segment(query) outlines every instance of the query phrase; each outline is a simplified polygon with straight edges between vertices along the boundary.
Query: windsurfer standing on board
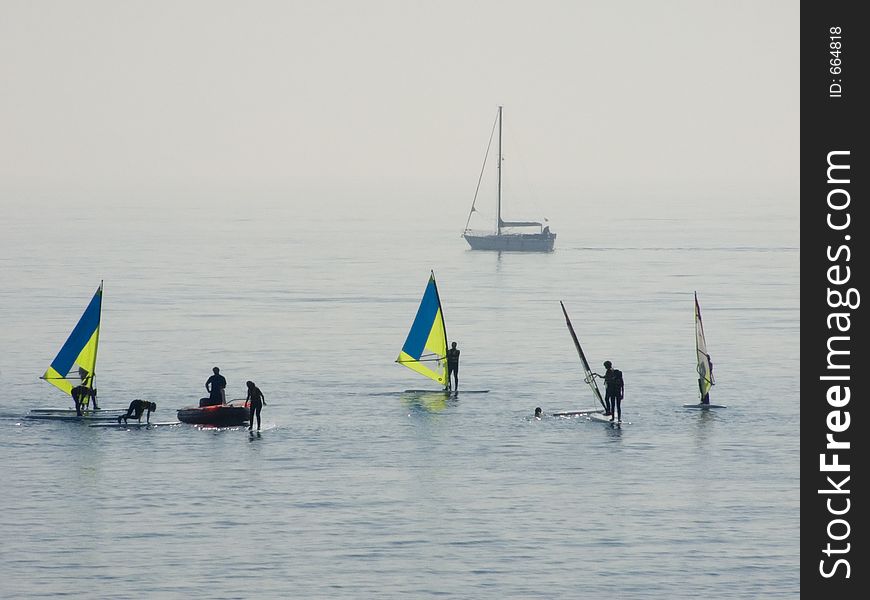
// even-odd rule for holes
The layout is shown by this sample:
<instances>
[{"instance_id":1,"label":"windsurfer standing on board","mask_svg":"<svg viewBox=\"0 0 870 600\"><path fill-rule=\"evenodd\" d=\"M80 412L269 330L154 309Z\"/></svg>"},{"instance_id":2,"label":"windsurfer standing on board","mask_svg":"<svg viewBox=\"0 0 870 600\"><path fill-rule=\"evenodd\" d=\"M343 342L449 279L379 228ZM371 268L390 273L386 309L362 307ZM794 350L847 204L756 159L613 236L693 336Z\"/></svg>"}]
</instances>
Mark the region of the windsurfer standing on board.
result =
<instances>
[{"instance_id":1,"label":"windsurfer standing on board","mask_svg":"<svg viewBox=\"0 0 870 600\"><path fill-rule=\"evenodd\" d=\"M262 406L266 404L262 391L251 381L247 381L246 383L248 390L246 400L250 408L249 423L249 431L252 431L254 418L256 415L257 425L257 430L259 431L261 427L261 412Z\"/></svg>"},{"instance_id":2,"label":"windsurfer standing on board","mask_svg":"<svg viewBox=\"0 0 870 600\"><path fill-rule=\"evenodd\" d=\"M604 379L605 387L605 416L610 415L613 422L615 417L621 424L621 401L623 397L624 385L622 374L620 370L612 368L612 363L608 360L603 363L606 369L605 376L593 372L593 377L599 377Z\"/></svg>"},{"instance_id":3,"label":"windsurfer standing on board","mask_svg":"<svg viewBox=\"0 0 870 600\"><path fill-rule=\"evenodd\" d=\"M219 374L219 368L214 366L213 371L214 374L206 381L205 386L210 395L210 405L219 405L224 404L224 390L227 384L225 377Z\"/></svg>"},{"instance_id":4,"label":"windsurfer standing on board","mask_svg":"<svg viewBox=\"0 0 870 600\"><path fill-rule=\"evenodd\" d=\"M458 392L458 376L460 351L457 347L457 342L452 342L450 350L449 348L446 354L448 375L447 388L451 390L451 373L455 381L455 386L452 387Z\"/></svg>"},{"instance_id":5,"label":"windsurfer standing on board","mask_svg":"<svg viewBox=\"0 0 870 600\"><path fill-rule=\"evenodd\" d=\"M713 364L710 355L706 353L704 353L706 357L709 368L709 373L705 374L701 373L702 377L698 379L701 396L701 404L710 404L709 391L704 393L704 383L706 378L712 381ZM698 367L701 369L701 366Z\"/></svg>"},{"instance_id":6,"label":"windsurfer standing on board","mask_svg":"<svg viewBox=\"0 0 870 600\"><path fill-rule=\"evenodd\" d=\"M94 410L100 410L97 404L96 389L91 387L93 378L84 367L79 367L78 373L82 383L79 387L88 392L82 395L80 392L80 406L82 410L88 410L89 406L90 400L93 399Z\"/></svg>"}]
</instances>

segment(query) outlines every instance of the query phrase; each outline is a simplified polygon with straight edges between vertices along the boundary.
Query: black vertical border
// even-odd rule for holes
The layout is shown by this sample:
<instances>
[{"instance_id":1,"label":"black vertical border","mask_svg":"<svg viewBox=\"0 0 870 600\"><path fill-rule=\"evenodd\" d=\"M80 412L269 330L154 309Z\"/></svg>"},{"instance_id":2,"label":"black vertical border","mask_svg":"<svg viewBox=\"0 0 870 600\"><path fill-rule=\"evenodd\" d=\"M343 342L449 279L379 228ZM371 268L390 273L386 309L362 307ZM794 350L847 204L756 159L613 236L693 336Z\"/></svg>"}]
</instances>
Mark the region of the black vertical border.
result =
<instances>
[{"instance_id":1,"label":"black vertical border","mask_svg":"<svg viewBox=\"0 0 870 600\"><path fill-rule=\"evenodd\" d=\"M870 109L866 80L870 77L870 63L867 58L867 39L870 34L870 19L859 19L860 2L814 1L801 3L800 47L801 73L801 149L800 153L801 227L801 483L800 546L801 592L808 598L848 599L865 598L868 591L867 535L863 525L867 494L857 491L868 487L862 455L867 453L866 435L870 434L863 405L868 395L863 380L862 347L868 343L864 302L870 302L868 295L856 309L829 306L828 288L846 290L851 287L863 293L868 265L864 259L868 226L868 129ZM845 432L833 434L839 440L851 442L849 450L826 450L829 412L836 409L829 405L826 395L832 383L819 378L834 373L828 369L828 339L835 335L849 335L847 361L851 368L835 372L849 375L850 403L838 410L849 412L850 426ZM845 474L820 470L820 454L839 453L839 462L849 464L848 494L819 494L819 490L833 487L826 479L829 475L839 483ZM850 167L849 184L828 184L828 154L833 151L850 151L846 159ZM831 73L831 27L841 27L841 73ZM850 198L848 208L833 212L828 206L828 193L835 188L846 189ZM851 327L848 333L828 329L828 314L849 311ZM835 286L828 282L828 268L839 263L841 278L847 265L851 276L847 283ZM841 224L847 211L850 219L848 230L836 231L827 226L829 212ZM846 578L842 563L831 578L822 576L822 567L830 572L838 557L849 562L850 576ZM843 510L847 497L850 502L848 513L838 516L830 514L826 500L831 499L835 510ZM830 530L838 538L848 531L848 537L838 541L830 538L828 525L838 517L848 522L848 527L839 521ZM850 259L847 263L845 250L833 262L829 257L843 244L849 247ZM828 542L834 548L850 550L846 553L825 555ZM841 97L831 97L831 84L842 84ZM835 202L842 204L845 196L836 192Z\"/></svg>"}]
</instances>

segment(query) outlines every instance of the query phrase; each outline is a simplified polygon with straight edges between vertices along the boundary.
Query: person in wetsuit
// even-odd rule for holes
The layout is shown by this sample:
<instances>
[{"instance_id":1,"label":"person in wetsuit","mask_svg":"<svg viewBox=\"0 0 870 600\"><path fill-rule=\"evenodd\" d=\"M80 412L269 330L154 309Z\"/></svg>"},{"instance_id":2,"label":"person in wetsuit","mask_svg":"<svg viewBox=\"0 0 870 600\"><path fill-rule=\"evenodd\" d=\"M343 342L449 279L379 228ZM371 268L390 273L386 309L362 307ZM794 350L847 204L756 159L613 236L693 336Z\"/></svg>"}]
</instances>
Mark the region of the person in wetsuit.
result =
<instances>
[{"instance_id":1,"label":"person in wetsuit","mask_svg":"<svg viewBox=\"0 0 870 600\"><path fill-rule=\"evenodd\" d=\"M455 386L452 387L458 392L458 376L460 351L457 347L457 343L453 342L450 349L447 350L446 358L447 360L448 379L447 384L448 389L451 389L451 373L455 381Z\"/></svg>"},{"instance_id":2,"label":"person in wetsuit","mask_svg":"<svg viewBox=\"0 0 870 600\"><path fill-rule=\"evenodd\" d=\"M608 360L603 363L606 369L605 376L593 372L593 375L604 379L605 389L605 416L610 415L613 422L615 417L621 423L621 401L623 397L624 390L624 386L622 374L620 370L612 368L612 363Z\"/></svg>"},{"instance_id":3,"label":"person in wetsuit","mask_svg":"<svg viewBox=\"0 0 870 600\"><path fill-rule=\"evenodd\" d=\"M699 385L699 389L701 396L700 404L710 404L709 392L704 393L704 388L705 378L703 375L698 381ZM709 354L705 354L709 365L710 371L707 376L712 382L713 374L713 365L712 360Z\"/></svg>"},{"instance_id":4,"label":"person in wetsuit","mask_svg":"<svg viewBox=\"0 0 870 600\"><path fill-rule=\"evenodd\" d=\"M140 400L142 399L134 399L130 404L125 415L118 416L117 420L119 424L123 420L126 425L128 418L134 418L138 421L141 421L142 414L147 411L146 419L146 423L150 423L150 413L156 410L156 403Z\"/></svg>"},{"instance_id":5,"label":"person in wetsuit","mask_svg":"<svg viewBox=\"0 0 870 600\"><path fill-rule=\"evenodd\" d=\"M542 411L541 407L536 407L535 410L534 417L537 419L541 419L542 417Z\"/></svg>"},{"instance_id":6,"label":"person in wetsuit","mask_svg":"<svg viewBox=\"0 0 870 600\"><path fill-rule=\"evenodd\" d=\"M90 398L95 398L96 392L86 385L83 384L72 388L70 392L75 404L77 416L82 416L84 407L86 407ZM96 400L95 402L95 408L96 406Z\"/></svg>"},{"instance_id":7,"label":"person in wetsuit","mask_svg":"<svg viewBox=\"0 0 870 600\"><path fill-rule=\"evenodd\" d=\"M93 410L99 410L97 403L96 389L92 387L93 377L84 367L79 367L78 372L80 378L82 382L81 386L90 389L91 393L84 395L81 400L81 408L83 411L89 409L89 405L91 398L93 401Z\"/></svg>"},{"instance_id":8,"label":"person in wetsuit","mask_svg":"<svg viewBox=\"0 0 870 600\"><path fill-rule=\"evenodd\" d=\"M220 405L224 403L224 390L227 384L225 377L219 374L219 367L213 367L213 375L206 381L205 386L209 394L209 405Z\"/></svg>"},{"instance_id":9,"label":"person in wetsuit","mask_svg":"<svg viewBox=\"0 0 870 600\"><path fill-rule=\"evenodd\" d=\"M261 427L261 410L263 405L266 404L263 393L261 391L252 381L247 381L246 383L248 391L246 400L250 408L249 425L249 432L253 427L254 418L256 415L257 425L257 430L259 431Z\"/></svg>"}]
</instances>

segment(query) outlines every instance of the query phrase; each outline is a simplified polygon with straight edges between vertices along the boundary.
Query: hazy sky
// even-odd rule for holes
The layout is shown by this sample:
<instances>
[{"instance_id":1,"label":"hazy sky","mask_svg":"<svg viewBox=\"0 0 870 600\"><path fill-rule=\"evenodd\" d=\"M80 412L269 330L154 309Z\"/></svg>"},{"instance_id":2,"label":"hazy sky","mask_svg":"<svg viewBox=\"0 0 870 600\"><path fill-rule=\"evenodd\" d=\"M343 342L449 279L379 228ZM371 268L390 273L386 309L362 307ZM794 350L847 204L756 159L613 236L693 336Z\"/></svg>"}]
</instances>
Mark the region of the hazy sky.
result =
<instances>
[{"instance_id":1,"label":"hazy sky","mask_svg":"<svg viewBox=\"0 0 870 600\"><path fill-rule=\"evenodd\" d=\"M0 14L0 203L36 198L68 202L74 197L125 194L145 198L155 190L179 196L217 190L277 196L315 189L403 197L411 190L438 190L450 206L469 205L497 105L505 105L505 165L558 203L593 193L655 198L731 197L738 203L759 196L797 212L799 152L799 3L795 1L622 0L505 2L321 1L78 1L2 0Z\"/></svg>"}]
</instances>

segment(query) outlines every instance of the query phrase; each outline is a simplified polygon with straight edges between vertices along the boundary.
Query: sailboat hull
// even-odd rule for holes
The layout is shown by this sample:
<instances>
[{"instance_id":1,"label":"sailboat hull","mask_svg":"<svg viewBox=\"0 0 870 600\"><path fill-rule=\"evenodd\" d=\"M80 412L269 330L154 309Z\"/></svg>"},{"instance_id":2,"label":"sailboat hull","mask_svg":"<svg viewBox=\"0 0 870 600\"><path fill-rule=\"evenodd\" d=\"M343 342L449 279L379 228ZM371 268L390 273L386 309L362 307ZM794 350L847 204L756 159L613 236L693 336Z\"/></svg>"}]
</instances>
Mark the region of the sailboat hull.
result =
<instances>
[{"instance_id":1,"label":"sailboat hull","mask_svg":"<svg viewBox=\"0 0 870 600\"><path fill-rule=\"evenodd\" d=\"M463 235L472 250L503 251L544 252L553 252L556 233L499 234L479 235L467 233Z\"/></svg>"},{"instance_id":2,"label":"sailboat hull","mask_svg":"<svg viewBox=\"0 0 870 600\"><path fill-rule=\"evenodd\" d=\"M225 427L242 425L248 422L250 414L250 410L246 405L244 400L234 400L227 404L182 408L177 411L177 419L184 423Z\"/></svg>"}]
</instances>

